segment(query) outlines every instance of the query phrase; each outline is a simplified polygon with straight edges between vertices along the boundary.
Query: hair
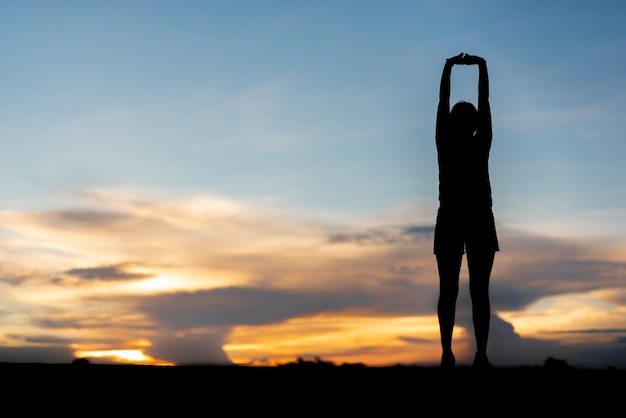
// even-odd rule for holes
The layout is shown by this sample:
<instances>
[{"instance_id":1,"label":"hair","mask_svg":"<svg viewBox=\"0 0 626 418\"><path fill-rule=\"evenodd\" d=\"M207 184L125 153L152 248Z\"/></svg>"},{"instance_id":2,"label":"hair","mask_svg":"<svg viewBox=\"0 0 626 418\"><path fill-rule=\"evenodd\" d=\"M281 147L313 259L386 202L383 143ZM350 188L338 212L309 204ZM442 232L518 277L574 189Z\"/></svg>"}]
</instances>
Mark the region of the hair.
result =
<instances>
[{"instance_id":1,"label":"hair","mask_svg":"<svg viewBox=\"0 0 626 418\"><path fill-rule=\"evenodd\" d=\"M465 133L473 134L476 130L478 126L478 112L476 108L472 103L464 101L458 101L452 108L450 112L450 125L452 129Z\"/></svg>"}]
</instances>

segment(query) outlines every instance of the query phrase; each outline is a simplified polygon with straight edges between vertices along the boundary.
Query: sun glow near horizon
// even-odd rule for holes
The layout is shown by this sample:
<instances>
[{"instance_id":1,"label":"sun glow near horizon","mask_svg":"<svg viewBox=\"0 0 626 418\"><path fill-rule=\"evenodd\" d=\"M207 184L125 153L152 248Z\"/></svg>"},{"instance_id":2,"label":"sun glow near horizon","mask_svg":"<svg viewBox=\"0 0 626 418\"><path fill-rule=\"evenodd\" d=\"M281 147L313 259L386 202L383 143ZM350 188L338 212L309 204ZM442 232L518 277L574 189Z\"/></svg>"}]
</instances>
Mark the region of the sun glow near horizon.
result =
<instances>
[{"instance_id":1,"label":"sun glow near horizon","mask_svg":"<svg viewBox=\"0 0 626 418\"><path fill-rule=\"evenodd\" d=\"M166 366L175 366L175 364L167 361L157 360L150 356L145 354L141 349L114 349L112 350L97 350L91 351L87 350L85 351L79 350L74 352L75 358L100 359L106 359L116 363L129 364L151 365Z\"/></svg>"},{"instance_id":2,"label":"sun glow near horizon","mask_svg":"<svg viewBox=\"0 0 626 418\"><path fill-rule=\"evenodd\" d=\"M436 267L432 252L432 229L414 223L412 217L332 222L298 215L245 218L240 212L233 218L220 209L215 217L188 216L182 227L161 214L175 199L180 217L186 217L180 196L144 199L142 192L130 195L109 190L104 202L84 201L88 209L41 212L0 213L10 240L3 242L11 257L1 272L3 308L9 311L2 328L7 347L34 346L72 342L76 355L125 364L172 364L186 361L180 353L195 355L191 361L260 365L275 365L313 356L337 363L361 363L374 366L394 364L436 364L440 359L439 330L435 311L437 292ZM580 241L556 240L531 234L513 233L505 227L501 228L504 251L497 257L493 285L510 284L512 288L493 301L507 306L507 297L516 302L526 292L515 290L531 283L559 296L528 299L532 304L514 311L493 312L513 327L509 342L514 345L521 339L571 343L611 342L618 333L579 332L581 327L596 331L609 325L626 329L621 303L624 294L619 282L623 262L609 252L605 261L598 246L580 245ZM460 363L473 355L467 322L455 326L455 353ZM569 289L588 289L587 281L569 281L570 275L602 279L604 286L583 296ZM154 342L155 348L122 343L141 337ZM523 359L514 346L507 346L512 359ZM40 243L59 242L54 252ZM466 288L465 266L461 285ZM162 360L150 356L154 351ZM46 269L40 267L54 260Z\"/></svg>"},{"instance_id":3,"label":"sun glow near horizon","mask_svg":"<svg viewBox=\"0 0 626 418\"><path fill-rule=\"evenodd\" d=\"M435 316L426 316L374 317L317 315L309 318L294 318L280 324L272 324L260 326L237 326L232 330L223 349L235 364L268 365L276 365L290 362L299 357L318 357L324 360L340 363L361 363L372 366L415 363L437 363L440 358L439 327ZM455 338L464 332L461 327L456 327Z\"/></svg>"}]
</instances>

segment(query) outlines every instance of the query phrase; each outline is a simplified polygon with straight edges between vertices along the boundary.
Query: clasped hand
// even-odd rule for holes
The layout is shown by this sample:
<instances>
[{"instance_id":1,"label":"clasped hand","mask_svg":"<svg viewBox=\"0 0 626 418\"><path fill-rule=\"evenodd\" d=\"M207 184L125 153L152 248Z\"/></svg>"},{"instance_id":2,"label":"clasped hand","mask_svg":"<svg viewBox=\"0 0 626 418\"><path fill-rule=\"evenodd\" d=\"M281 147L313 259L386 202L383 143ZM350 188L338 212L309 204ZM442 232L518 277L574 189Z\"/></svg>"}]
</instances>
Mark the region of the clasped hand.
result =
<instances>
[{"instance_id":1,"label":"clasped hand","mask_svg":"<svg viewBox=\"0 0 626 418\"><path fill-rule=\"evenodd\" d=\"M451 64L468 65L476 65L480 64L485 63L485 60L481 57L473 55L466 54L461 52L459 55L452 57L446 60Z\"/></svg>"}]
</instances>

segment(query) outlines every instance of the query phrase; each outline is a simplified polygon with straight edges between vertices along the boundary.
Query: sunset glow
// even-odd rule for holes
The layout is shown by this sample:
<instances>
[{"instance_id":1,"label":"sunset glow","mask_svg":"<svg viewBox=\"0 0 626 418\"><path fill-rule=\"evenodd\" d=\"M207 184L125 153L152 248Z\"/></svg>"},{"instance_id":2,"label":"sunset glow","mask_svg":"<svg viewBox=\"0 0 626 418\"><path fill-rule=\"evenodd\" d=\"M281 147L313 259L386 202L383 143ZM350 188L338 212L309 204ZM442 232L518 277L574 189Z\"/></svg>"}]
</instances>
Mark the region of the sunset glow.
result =
<instances>
[{"instance_id":1,"label":"sunset glow","mask_svg":"<svg viewBox=\"0 0 626 418\"><path fill-rule=\"evenodd\" d=\"M439 346L438 324L435 317L385 317L375 318L362 317L321 316L310 318L294 319L281 324L258 327L235 327L229 337L232 342L226 344L223 348L235 364L278 364L290 362L298 357L331 359L340 363L360 363L379 366L394 364L425 363L436 363L440 357Z\"/></svg>"},{"instance_id":2,"label":"sunset glow","mask_svg":"<svg viewBox=\"0 0 626 418\"><path fill-rule=\"evenodd\" d=\"M548 356L586 367L626 367L626 195L624 191L626 143L625 3L617 2L474 2L386 2L185 1L181 2L30 0L0 3L3 61L0 73L0 362L70 363L80 357L94 363L164 365L204 364L275 365L313 357L335 363L436 365L442 360L437 311L439 283L432 242L438 206L438 165L434 131L441 73L446 58L463 52L484 57L488 65L493 131L489 168L499 245L490 281L491 317L488 353L493 365L541 365ZM469 364L475 353L467 263L463 258L453 343L457 364ZM452 101L477 99L477 74L473 66L461 66L452 72Z\"/></svg>"},{"instance_id":3,"label":"sunset glow","mask_svg":"<svg viewBox=\"0 0 626 418\"><path fill-rule=\"evenodd\" d=\"M626 309L622 306L608 302L591 293L586 294L577 294L541 299L520 312L498 312L501 317L512 324L517 332L521 335L532 336L547 340L559 341L564 344L571 344L584 342L601 344L611 342L616 338L626 338ZM593 330L593 332L585 332L585 330Z\"/></svg>"},{"instance_id":4,"label":"sunset glow","mask_svg":"<svg viewBox=\"0 0 626 418\"><path fill-rule=\"evenodd\" d=\"M157 361L151 357L146 355L141 350L123 350L87 351L77 351L73 354L78 358L109 359L117 362L124 363L152 365L174 365L173 363Z\"/></svg>"}]
</instances>

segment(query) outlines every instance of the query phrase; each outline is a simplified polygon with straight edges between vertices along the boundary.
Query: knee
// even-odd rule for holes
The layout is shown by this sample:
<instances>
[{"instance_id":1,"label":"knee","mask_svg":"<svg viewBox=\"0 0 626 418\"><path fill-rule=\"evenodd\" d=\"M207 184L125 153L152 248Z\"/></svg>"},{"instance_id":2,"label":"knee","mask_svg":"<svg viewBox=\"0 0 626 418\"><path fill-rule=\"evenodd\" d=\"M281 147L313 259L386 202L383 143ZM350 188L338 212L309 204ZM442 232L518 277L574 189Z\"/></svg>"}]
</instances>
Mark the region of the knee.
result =
<instances>
[{"instance_id":1,"label":"knee","mask_svg":"<svg viewBox=\"0 0 626 418\"><path fill-rule=\"evenodd\" d=\"M470 285L469 293L472 300L488 300L489 298L489 291L488 286L486 286Z\"/></svg>"},{"instance_id":2,"label":"knee","mask_svg":"<svg viewBox=\"0 0 626 418\"><path fill-rule=\"evenodd\" d=\"M440 294L445 295L457 297L459 290L459 285L457 281L451 280L453 281L448 281L442 280L440 283Z\"/></svg>"}]
</instances>

